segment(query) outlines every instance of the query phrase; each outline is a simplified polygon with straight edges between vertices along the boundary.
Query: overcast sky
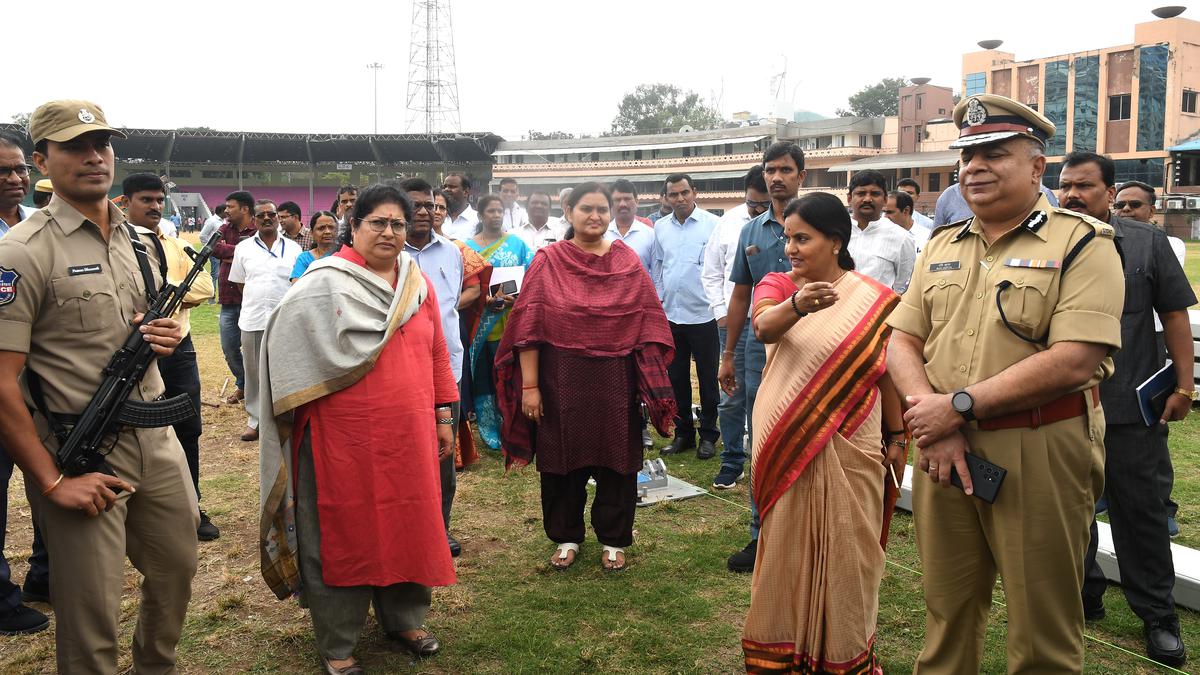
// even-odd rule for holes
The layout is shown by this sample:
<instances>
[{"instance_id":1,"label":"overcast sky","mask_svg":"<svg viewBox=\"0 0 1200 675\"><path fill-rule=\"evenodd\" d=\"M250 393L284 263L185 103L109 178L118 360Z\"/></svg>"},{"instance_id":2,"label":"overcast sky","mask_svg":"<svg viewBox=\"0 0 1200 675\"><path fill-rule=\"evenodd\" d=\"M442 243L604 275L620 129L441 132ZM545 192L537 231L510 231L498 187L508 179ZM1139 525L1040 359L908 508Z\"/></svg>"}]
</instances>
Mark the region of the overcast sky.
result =
<instances>
[{"instance_id":1,"label":"overcast sky","mask_svg":"<svg viewBox=\"0 0 1200 675\"><path fill-rule=\"evenodd\" d=\"M490 131L516 141L530 130L597 133L608 129L623 95L641 83L666 82L697 91L728 115L738 110L768 111L771 77L787 68L786 95L796 107L832 116L853 92L886 76L931 77L934 84L960 89L961 54L983 39L1004 39L1003 49L1023 60L1133 42L1133 24L1151 20L1156 2L1105 3L1014 0L1005 3L780 1L748 3L702 0L692 2L507 0L451 0L463 131ZM82 3L70 0L55 5L41 28L10 26L25 37L9 45L24 55L21 72L14 66L0 96L0 121L53 98L86 98L102 104L112 125L155 128L206 126L222 130L369 133L373 124L371 61L383 63L378 92L380 133L405 133L411 0L317 4L273 1L131 2L120 0Z\"/></svg>"}]
</instances>

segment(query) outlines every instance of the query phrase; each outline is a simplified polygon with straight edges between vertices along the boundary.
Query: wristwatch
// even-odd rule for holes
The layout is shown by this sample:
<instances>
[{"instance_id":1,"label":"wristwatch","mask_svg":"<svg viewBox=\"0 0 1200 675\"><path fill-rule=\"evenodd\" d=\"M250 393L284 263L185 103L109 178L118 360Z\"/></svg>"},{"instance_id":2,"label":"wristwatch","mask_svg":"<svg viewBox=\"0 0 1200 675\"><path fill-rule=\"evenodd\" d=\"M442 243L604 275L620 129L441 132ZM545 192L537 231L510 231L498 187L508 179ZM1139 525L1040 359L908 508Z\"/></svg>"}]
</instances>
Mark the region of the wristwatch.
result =
<instances>
[{"instance_id":1,"label":"wristwatch","mask_svg":"<svg viewBox=\"0 0 1200 675\"><path fill-rule=\"evenodd\" d=\"M971 422L977 420L973 411L974 401L973 397L963 388L954 392L951 396L951 401L953 409L962 416L966 422Z\"/></svg>"},{"instance_id":2,"label":"wristwatch","mask_svg":"<svg viewBox=\"0 0 1200 675\"><path fill-rule=\"evenodd\" d=\"M1188 398L1189 400L1194 402L1200 399L1200 392L1194 389L1190 390L1185 389L1181 388L1176 388L1174 392Z\"/></svg>"}]
</instances>

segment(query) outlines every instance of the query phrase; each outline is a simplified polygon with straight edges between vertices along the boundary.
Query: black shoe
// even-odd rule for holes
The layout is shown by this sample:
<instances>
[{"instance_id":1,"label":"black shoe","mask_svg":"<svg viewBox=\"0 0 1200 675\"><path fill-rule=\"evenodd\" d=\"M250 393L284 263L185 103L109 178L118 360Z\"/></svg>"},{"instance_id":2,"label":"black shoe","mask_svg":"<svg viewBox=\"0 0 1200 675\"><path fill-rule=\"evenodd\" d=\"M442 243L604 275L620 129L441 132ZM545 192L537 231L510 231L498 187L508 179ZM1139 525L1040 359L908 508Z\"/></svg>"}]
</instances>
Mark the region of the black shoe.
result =
<instances>
[{"instance_id":1,"label":"black shoe","mask_svg":"<svg viewBox=\"0 0 1200 675\"><path fill-rule=\"evenodd\" d=\"M660 455L666 455L677 454L696 447L696 443L694 438L684 438L677 435L669 445L660 450Z\"/></svg>"},{"instance_id":2,"label":"black shoe","mask_svg":"<svg viewBox=\"0 0 1200 675\"><path fill-rule=\"evenodd\" d=\"M49 625L49 619L41 612L23 605L18 605L15 609L0 616L0 635L11 635L35 633L46 629Z\"/></svg>"},{"instance_id":3,"label":"black shoe","mask_svg":"<svg viewBox=\"0 0 1200 675\"><path fill-rule=\"evenodd\" d=\"M745 477L745 473L739 469L723 466L712 483L713 488L722 490L735 488L738 481Z\"/></svg>"},{"instance_id":4,"label":"black shoe","mask_svg":"<svg viewBox=\"0 0 1200 675\"><path fill-rule=\"evenodd\" d=\"M197 536L200 541L210 541L218 539L220 535L219 528L212 523L205 512L201 509L200 514L200 524L197 530Z\"/></svg>"},{"instance_id":5,"label":"black shoe","mask_svg":"<svg viewBox=\"0 0 1200 675\"><path fill-rule=\"evenodd\" d=\"M447 532L447 538L450 552L452 557L458 557L462 551L460 543L451 535Z\"/></svg>"},{"instance_id":6,"label":"black shoe","mask_svg":"<svg viewBox=\"0 0 1200 675\"><path fill-rule=\"evenodd\" d=\"M1103 602L1103 596L1093 598L1083 597L1083 605L1085 621L1096 621L1103 620L1107 614Z\"/></svg>"},{"instance_id":7,"label":"black shoe","mask_svg":"<svg viewBox=\"0 0 1200 675\"><path fill-rule=\"evenodd\" d=\"M1145 623L1146 649L1147 655L1152 659L1160 663L1176 668L1180 667L1186 660L1185 646L1181 638L1179 620L1177 616L1172 615Z\"/></svg>"},{"instance_id":8,"label":"black shoe","mask_svg":"<svg viewBox=\"0 0 1200 675\"><path fill-rule=\"evenodd\" d=\"M697 449L696 455L698 459L705 460L713 458L716 454L715 444L711 441L707 440L701 440Z\"/></svg>"},{"instance_id":9,"label":"black shoe","mask_svg":"<svg viewBox=\"0 0 1200 675\"><path fill-rule=\"evenodd\" d=\"M23 602L31 602L50 603L49 587L49 583L48 579L38 579L27 576L26 577L22 587L21 598Z\"/></svg>"},{"instance_id":10,"label":"black shoe","mask_svg":"<svg viewBox=\"0 0 1200 675\"><path fill-rule=\"evenodd\" d=\"M728 569L733 572L742 573L748 573L753 572L755 564L757 552L758 539L753 539L744 549L730 556L727 561Z\"/></svg>"}]
</instances>

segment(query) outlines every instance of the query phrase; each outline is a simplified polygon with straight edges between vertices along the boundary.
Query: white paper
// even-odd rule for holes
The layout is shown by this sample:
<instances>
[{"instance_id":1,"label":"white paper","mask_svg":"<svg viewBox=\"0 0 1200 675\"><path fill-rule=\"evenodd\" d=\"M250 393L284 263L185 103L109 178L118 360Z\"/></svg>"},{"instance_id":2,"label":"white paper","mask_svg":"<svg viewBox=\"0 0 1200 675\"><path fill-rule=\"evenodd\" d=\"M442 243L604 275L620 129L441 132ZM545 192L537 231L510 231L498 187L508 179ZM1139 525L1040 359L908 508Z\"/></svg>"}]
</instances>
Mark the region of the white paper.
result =
<instances>
[{"instance_id":1,"label":"white paper","mask_svg":"<svg viewBox=\"0 0 1200 675\"><path fill-rule=\"evenodd\" d=\"M515 281L518 294L521 290L525 269L523 266L502 266L493 268L491 278L489 283L494 287L508 281Z\"/></svg>"}]
</instances>

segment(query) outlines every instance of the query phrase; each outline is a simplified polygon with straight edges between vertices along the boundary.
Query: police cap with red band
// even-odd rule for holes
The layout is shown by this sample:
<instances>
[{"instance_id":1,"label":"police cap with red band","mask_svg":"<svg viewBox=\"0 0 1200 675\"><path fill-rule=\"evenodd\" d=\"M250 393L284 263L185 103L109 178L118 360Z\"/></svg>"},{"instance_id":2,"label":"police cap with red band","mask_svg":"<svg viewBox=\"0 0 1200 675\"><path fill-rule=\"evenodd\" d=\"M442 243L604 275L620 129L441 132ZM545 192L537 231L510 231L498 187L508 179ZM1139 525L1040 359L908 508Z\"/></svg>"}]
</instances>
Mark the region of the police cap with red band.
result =
<instances>
[{"instance_id":1,"label":"police cap with red band","mask_svg":"<svg viewBox=\"0 0 1200 675\"><path fill-rule=\"evenodd\" d=\"M1034 139L1043 145L1055 132L1055 125L1043 115L1025 105L1006 97L990 94L979 94L960 101L953 113L954 124L960 129L959 138L950 144L950 148L955 149L998 142L1017 136L1023 136Z\"/></svg>"}]
</instances>

